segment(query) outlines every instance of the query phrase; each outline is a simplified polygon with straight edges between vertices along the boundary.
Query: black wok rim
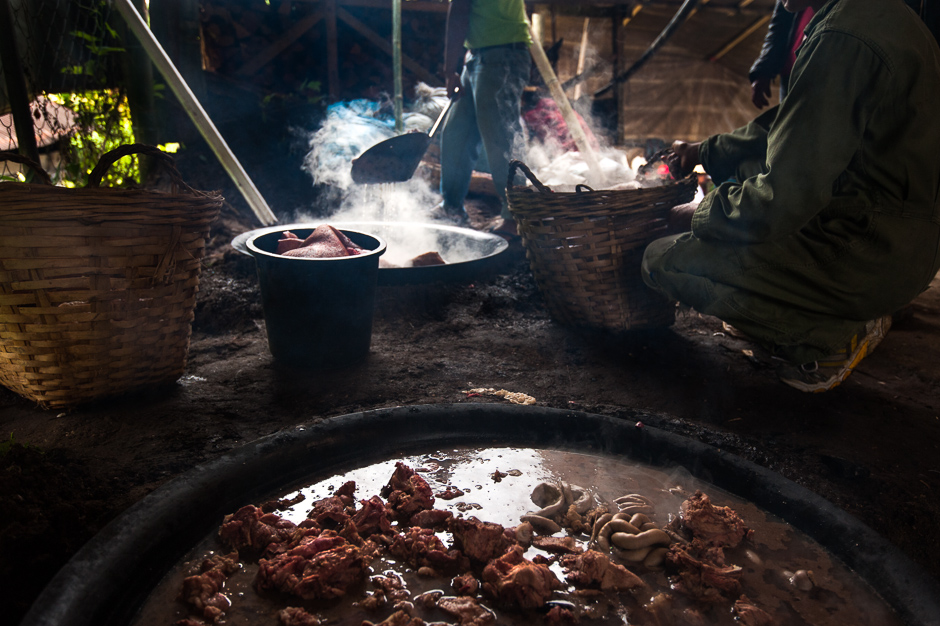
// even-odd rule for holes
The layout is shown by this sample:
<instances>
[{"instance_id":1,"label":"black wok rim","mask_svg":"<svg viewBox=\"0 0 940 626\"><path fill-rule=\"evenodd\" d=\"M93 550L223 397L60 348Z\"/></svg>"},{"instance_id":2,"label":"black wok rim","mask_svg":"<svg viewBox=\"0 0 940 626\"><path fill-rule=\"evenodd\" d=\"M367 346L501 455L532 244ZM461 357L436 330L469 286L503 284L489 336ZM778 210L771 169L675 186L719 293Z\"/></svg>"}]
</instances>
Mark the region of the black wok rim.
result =
<instances>
[{"instance_id":1,"label":"black wok rim","mask_svg":"<svg viewBox=\"0 0 940 626\"><path fill-rule=\"evenodd\" d=\"M367 221L331 222L330 221L297 223L262 228L243 233L233 238L231 245L241 253L251 256L251 252L248 247L248 242L260 235L286 230L314 228L322 223L329 223L340 230L351 229L375 236L367 230L369 226L392 226L417 227L454 233L467 238L490 241L495 247L493 252L473 259L440 265L408 268L379 268L377 281L379 286L387 286L471 280L483 275L499 261L500 257L509 247L509 241L497 235L466 228L441 224L414 222L389 222Z\"/></svg>"},{"instance_id":2,"label":"black wok rim","mask_svg":"<svg viewBox=\"0 0 940 626\"><path fill-rule=\"evenodd\" d=\"M445 446L526 446L619 456L655 466L683 467L695 477L737 495L778 516L814 539L880 592L908 626L940 624L940 584L871 528L817 495L778 474L703 443L626 420L580 412L529 406L466 403L389 408L338 416L284 430L242 446L217 459L198 466L157 489L112 521L74 555L37 599L20 626L84 626L128 623L150 590L186 552L220 523L222 516L301 480L404 455L430 451Z\"/></svg>"}]
</instances>

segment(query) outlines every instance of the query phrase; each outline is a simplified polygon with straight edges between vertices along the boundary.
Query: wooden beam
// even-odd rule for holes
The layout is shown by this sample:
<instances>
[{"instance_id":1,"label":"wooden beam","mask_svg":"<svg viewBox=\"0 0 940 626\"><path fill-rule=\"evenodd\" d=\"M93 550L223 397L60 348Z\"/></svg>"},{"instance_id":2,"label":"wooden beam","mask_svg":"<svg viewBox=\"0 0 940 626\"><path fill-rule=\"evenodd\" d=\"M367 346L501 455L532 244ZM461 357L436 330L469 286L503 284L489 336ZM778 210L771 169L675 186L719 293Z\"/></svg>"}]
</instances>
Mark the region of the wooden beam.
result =
<instances>
[{"instance_id":1,"label":"wooden beam","mask_svg":"<svg viewBox=\"0 0 940 626\"><path fill-rule=\"evenodd\" d=\"M420 0L408 0L402 3L402 11L416 11L446 13L448 10L449 2L444 2ZM391 10L391 4L390 0L339 0L338 5L345 7L356 7L380 9L386 9ZM323 0L293 0L296 2L303 2L317 4Z\"/></svg>"},{"instance_id":2,"label":"wooden beam","mask_svg":"<svg viewBox=\"0 0 940 626\"><path fill-rule=\"evenodd\" d=\"M772 15L765 15L755 21L743 31L733 38L720 49L707 57L710 62L716 62L738 45L753 33L770 21Z\"/></svg>"},{"instance_id":3,"label":"wooden beam","mask_svg":"<svg viewBox=\"0 0 940 626\"><path fill-rule=\"evenodd\" d=\"M318 10L306 16L292 26L283 35L255 57L246 63L235 72L239 75L246 76L252 75L286 49L295 41L324 18L324 10Z\"/></svg>"},{"instance_id":4,"label":"wooden beam","mask_svg":"<svg viewBox=\"0 0 940 626\"><path fill-rule=\"evenodd\" d=\"M642 10L643 4L638 3L628 10L629 15L622 18L621 26L626 27L631 20Z\"/></svg>"},{"instance_id":5,"label":"wooden beam","mask_svg":"<svg viewBox=\"0 0 940 626\"><path fill-rule=\"evenodd\" d=\"M382 51L391 56L393 53L391 44L341 7L337 7L337 17L352 28ZM401 64L422 81L433 86L443 85L443 80L429 71L406 55L402 54Z\"/></svg>"}]
</instances>

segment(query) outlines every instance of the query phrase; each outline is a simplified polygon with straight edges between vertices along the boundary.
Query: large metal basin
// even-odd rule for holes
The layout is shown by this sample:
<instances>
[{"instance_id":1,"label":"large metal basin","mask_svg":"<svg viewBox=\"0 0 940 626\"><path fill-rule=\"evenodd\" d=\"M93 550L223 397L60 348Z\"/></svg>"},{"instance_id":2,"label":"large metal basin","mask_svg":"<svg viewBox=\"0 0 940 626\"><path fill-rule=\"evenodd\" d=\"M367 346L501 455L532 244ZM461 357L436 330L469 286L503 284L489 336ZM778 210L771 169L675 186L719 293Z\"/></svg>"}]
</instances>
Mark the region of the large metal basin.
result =
<instances>
[{"instance_id":1,"label":"large metal basin","mask_svg":"<svg viewBox=\"0 0 940 626\"><path fill-rule=\"evenodd\" d=\"M668 468L682 467L695 477L749 501L782 519L811 537L858 574L890 604L908 625L925 626L940 623L940 584L871 529L818 496L775 473L696 441L615 418L539 407L466 403L392 408L332 418L282 431L241 447L216 460L200 466L162 486L112 522L76 554L45 589L21 625L96 626L127 623L155 584L192 546L217 527L222 516L297 481L408 454L445 449L449 446L526 446L614 456Z\"/></svg>"}]
</instances>

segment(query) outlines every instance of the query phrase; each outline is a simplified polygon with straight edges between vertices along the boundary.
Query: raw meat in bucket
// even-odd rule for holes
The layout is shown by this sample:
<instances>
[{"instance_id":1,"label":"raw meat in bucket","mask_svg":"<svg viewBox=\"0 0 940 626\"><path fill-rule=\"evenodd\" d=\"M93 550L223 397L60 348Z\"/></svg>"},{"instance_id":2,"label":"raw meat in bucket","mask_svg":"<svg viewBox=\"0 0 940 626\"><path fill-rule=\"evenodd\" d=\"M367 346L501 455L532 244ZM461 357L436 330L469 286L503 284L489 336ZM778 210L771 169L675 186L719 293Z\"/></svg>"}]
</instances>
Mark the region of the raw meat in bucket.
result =
<instances>
[{"instance_id":1,"label":"raw meat in bucket","mask_svg":"<svg viewBox=\"0 0 940 626\"><path fill-rule=\"evenodd\" d=\"M277 253L283 256L313 258L327 258L357 255L361 253L362 248L354 243L340 231L329 225L320 225L305 239L301 239L296 235L288 230L283 233L283 238L278 241Z\"/></svg>"}]
</instances>

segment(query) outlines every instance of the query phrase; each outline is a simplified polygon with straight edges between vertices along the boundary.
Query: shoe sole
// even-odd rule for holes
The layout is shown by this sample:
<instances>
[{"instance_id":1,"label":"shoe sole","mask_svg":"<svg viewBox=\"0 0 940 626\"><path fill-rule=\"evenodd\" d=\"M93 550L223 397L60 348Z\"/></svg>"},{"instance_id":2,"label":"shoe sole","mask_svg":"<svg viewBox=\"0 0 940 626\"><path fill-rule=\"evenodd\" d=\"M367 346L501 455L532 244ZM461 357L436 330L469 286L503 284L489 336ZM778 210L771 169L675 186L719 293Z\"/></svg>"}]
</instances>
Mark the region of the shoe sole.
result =
<instances>
[{"instance_id":1,"label":"shoe sole","mask_svg":"<svg viewBox=\"0 0 940 626\"><path fill-rule=\"evenodd\" d=\"M885 337L891 326L891 316L885 316L875 321L875 325L865 336L847 360L840 371L825 381L813 384L793 379L780 378L782 382L790 386L805 392L820 393L828 391L838 386L847 379L861 361L875 349Z\"/></svg>"}]
</instances>

